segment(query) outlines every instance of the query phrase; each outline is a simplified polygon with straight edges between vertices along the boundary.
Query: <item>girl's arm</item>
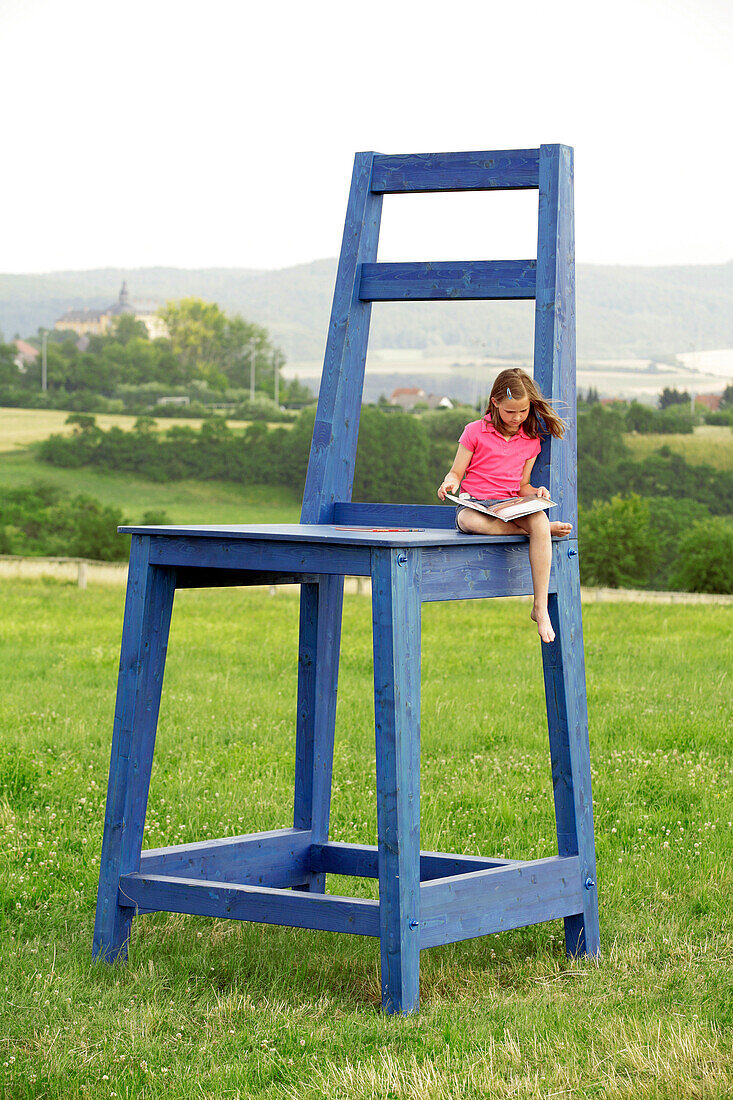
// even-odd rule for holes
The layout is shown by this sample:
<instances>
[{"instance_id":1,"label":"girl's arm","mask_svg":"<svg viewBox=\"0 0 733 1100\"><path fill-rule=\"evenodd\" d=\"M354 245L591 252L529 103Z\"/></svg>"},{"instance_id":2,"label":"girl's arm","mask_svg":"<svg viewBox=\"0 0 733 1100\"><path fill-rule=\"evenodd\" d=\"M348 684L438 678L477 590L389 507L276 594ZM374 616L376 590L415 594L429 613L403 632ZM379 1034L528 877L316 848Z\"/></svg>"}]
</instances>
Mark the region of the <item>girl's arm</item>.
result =
<instances>
[{"instance_id":1,"label":"girl's arm","mask_svg":"<svg viewBox=\"0 0 733 1100\"><path fill-rule=\"evenodd\" d=\"M462 444L459 444L455 458L451 469L444 479L441 485L437 490L437 494L441 500L445 500L445 496L446 492L456 493L465 474L473 454L474 453Z\"/></svg>"},{"instance_id":2,"label":"girl's arm","mask_svg":"<svg viewBox=\"0 0 733 1100\"><path fill-rule=\"evenodd\" d=\"M535 496L549 499L550 495L548 489L544 487L534 488L530 483L531 472L537 456L535 456L525 462L520 480L519 496Z\"/></svg>"}]
</instances>

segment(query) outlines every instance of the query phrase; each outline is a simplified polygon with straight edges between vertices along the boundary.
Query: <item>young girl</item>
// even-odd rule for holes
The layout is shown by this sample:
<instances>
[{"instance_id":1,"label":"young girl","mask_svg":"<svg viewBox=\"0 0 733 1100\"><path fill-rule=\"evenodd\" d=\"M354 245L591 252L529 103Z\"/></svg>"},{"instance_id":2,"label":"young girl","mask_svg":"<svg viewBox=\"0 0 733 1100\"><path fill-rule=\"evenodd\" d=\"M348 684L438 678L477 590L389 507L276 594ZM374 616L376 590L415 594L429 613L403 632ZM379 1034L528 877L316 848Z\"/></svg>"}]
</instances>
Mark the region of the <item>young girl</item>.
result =
<instances>
[{"instance_id":1,"label":"young girl","mask_svg":"<svg viewBox=\"0 0 733 1100\"><path fill-rule=\"evenodd\" d=\"M438 490L439 499L445 500L446 492L457 493L459 486L475 500L488 505L515 495L550 498L546 487L532 488L530 475L540 448L540 435L548 433L562 439L565 425L528 374L518 368L500 372L494 383L486 413L482 419L468 424L462 433L454 463ZM534 602L531 614L543 642L552 642L555 636L548 613L548 589L551 564L551 536L567 536L572 529L570 523L550 522L545 510L506 522L459 505L456 514L456 527L467 533L492 535L525 534L529 536L529 555L534 591ZM544 429L539 424L538 413L544 423Z\"/></svg>"}]
</instances>

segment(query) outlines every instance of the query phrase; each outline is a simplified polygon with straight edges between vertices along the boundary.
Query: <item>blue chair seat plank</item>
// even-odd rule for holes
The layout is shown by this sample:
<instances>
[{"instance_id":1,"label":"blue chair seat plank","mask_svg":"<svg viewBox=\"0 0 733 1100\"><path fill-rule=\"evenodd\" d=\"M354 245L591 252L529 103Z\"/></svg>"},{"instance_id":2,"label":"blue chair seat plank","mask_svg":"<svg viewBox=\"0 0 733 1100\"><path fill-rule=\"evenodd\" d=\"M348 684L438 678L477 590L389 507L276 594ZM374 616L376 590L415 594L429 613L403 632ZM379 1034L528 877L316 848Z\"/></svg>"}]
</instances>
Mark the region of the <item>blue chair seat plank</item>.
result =
<instances>
[{"instance_id":1,"label":"blue chair seat plank","mask_svg":"<svg viewBox=\"0 0 733 1100\"><path fill-rule=\"evenodd\" d=\"M139 913L171 911L373 936L380 940L383 1006L387 1012L413 1012L418 1006L420 949L563 917L569 954L596 954L600 945L576 538L554 540L549 610L557 639L542 648L558 840L557 856L527 861L423 851L420 845L420 720L421 608L424 602L531 594L532 588L526 538L474 536L455 531L453 508L407 504L362 504L351 500L371 302L400 298L536 297L535 376L546 394L575 409L572 152L562 145L534 150L395 156L356 154L300 524L125 527L132 537L93 952L106 962L126 957L132 920ZM297 582L301 589L293 828L143 851L142 842L170 622L176 589ZM382 196L400 192L527 188L540 189L538 260L464 263L376 264ZM352 845L329 840L329 818L344 576L370 577L372 597L378 845ZM569 522L576 522L574 415L566 443L546 439L537 465ZM325 892L328 874L376 878L379 900L347 898Z\"/></svg>"}]
</instances>

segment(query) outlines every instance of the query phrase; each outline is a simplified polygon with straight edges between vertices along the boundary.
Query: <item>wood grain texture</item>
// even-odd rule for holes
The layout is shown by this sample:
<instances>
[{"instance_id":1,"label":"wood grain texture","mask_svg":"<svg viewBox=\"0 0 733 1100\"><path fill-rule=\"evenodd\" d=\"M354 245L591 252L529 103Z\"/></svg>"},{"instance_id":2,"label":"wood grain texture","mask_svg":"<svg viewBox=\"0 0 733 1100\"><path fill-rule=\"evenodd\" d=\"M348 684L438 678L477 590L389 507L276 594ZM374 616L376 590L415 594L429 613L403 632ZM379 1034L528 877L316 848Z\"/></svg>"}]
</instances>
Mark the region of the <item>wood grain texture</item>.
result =
<instances>
[{"instance_id":1,"label":"wood grain texture","mask_svg":"<svg viewBox=\"0 0 733 1100\"><path fill-rule=\"evenodd\" d=\"M455 531L455 510L454 506L348 502L337 501L334 505L333 521L335 525L347 524L395 527L422 527L428 529L442 529Z\"/></svg>"},{"instance_id":2,"label":"wood grain texture","mask_svg":"<svg viewBox=\"0 0 733 1100\"><path fill-rule=\"evenodd\" d=\"M362 271L359 295L362 301L441 300L518 300L535 298L536 260L505 260L501 261L437 261L421 263L379 263L362 265Z\"/></svg>"},{"instance_id":3,"label":"wood grain texture","mask_svg":"<svg viewBox=\"0 0 733 1100\"><path fill-rule=\"evenodd\" d=\"M334 500L350 500L352 491L371 308L371 304L359 299L360 268L363 263L376 261L381 214L382 198L370 190L373 153L358 153L355 159L335 288L304 494L301 521L305 523L322 523L331 521Z\"/></svg>"},{"instance_id":4,"label":"wood grain texture","mask_svg":"<svg viewBox=\"0 0 733 1100\"><path fill-rule=\"evenodd\" d=\"M583 911L581 916L567 919L565 929L567 954L599 954L600 940L589 741L578 557L569 558L555 547L557 592L550 597L549 608L556 636L554 643L542 646L542 651L559 855L579 855L579 880L582 885L589 878L594 884L591 889L583 889Z\"/></svg>"},{"instance_id":5,"label":"wood grain texture","mask_svg":"<svg viewBox=\"0 0 733 1100\"><path fill-rule=\"evenodd\" d=\"M421 551L413 549L389 550L379 548L372 551L372 599L376 754L380 941L383 1009L387 1012L417 1012L419 1004L419 935L411 923L419 920L420 846L420 673L421 644L420 587Z\"/></svg>"},{"instance_id":6,"label":"wood grain texture","mask_svg":"<svg viewBox=\"0 0 733 1100\"><path fill-rule=\"evenodd\" d=\"M126 905L152 911L176 912L322 930L374 936L379 935L379 903L375 901L236 884L222 884L188 878L134 873L120 877L119 896Z\"/></svg>"},{"instance_id":7,"label":"wood grain texture","mask_svg":"<svg viewBox=\"0 0 733 1100\"><path fill-rule=\"evenodd\" d=\"M328 838L340 644L343 592L343 577L324 577L319 585L304 585L301 590L300 628L298 666L298 703L297 707L294 824L296 828L310 829L314 842L323 842ZM325 874L310 873L305 889L321 892L325 891Z\"/></svg>"},{"instance_id":8,"label":"wood grain texture","mask_svg":"<svg viewBox=\"0 0 733 1100\"><path fill-rule=\"evenodd\" d=\"M420 917L421 947L425 948L558 918L582 910L583 902L578 859L552 857L502 868L497 868L433 881L420 886Z\"/></svg>"},{"instance_id":9,"label":"wood grain texture","mask_svg":"<svg viewBox=\"0 0 733 1100\"><path fill-rule=\"evenodd\" d=\"M327 873L358 877L378 878L378 847L337 842L329 842L322 844L313 843L310 856L312 868ZM495 867L514 865L517 861L497 858L470 856L455 854L421 851L419 855L420 865L420 881Z\"/></svg>"},{"instance_id":10,"label":"wood grain texture","mask_svg":"<svg viewBox=\"0 0 733 1100\"><path fill-rule=\"evenodd\" d=\"M421 595L424 602L459 599L498 597L512 595L529 595L533 592L528 552L528 540L523 536L515 536L516 542L501 539L492 545L470 545L446 548L424 548L423 555ZM550 589L554 589L554 578L551 572Z\"/></svg>"},{"instance_id":11,"label":"wood grain texture","mask_svg":"<svg viewBox=\"0 0 733 1100\"><path fill-rule=\"evenodd\" d=\"M540 179L534 361L534 378L543 394L554 402L558 412L568 422L564 440L545 438L535 467L537 484L548 485L552 499L560 505L556 517L571 523L577 532L577 482L574 229L573 192L573 150L563 145L542 145L540 152Z\"/></svg>"},{"instance_id":12,"label":"wood grain texture","mask_svg":"<svg viewBox=\"0 0 733 1100\"><path fill-rule=\"evenodd\" d=\"M142 851L139 870L146 875L163 875L283 888L307 882L310 871L310 854L312 835L309 830L295 829L281 829L267 832L215 839Z\"/></svg>"},{"instance_id":13,"label":"wood grain texture","mask_svg":"<svg viewBox=\"0 0 733 1100\"><path fill-rule=\"evenodd\" d=\"M299 574L350 575L369 575L370 565L369 548L365 545L329 545L326 539L311 544L302 538L290 543L284 540L218 538L211 536L200 538L192 534L185 537L158 537L152 540L151 558L156 564L185 569L196 568L253 571L260 571L272 574L278 571L291 576Z\"/></svg>"},{"instance_id":14,"label":"wood grain texture","mask_svg":"<svg viewBox=\"0 0 733 1100\"><path fill-rule=\"evenodd\" d=\"M151 567L149 560L150 540L136 536L132 541L126 597L103 838L92 956L110 961L127 956L132 910L119 906L117 886L120 874L137 870L139 865L168 636L175 586L173 571Z\"/></svg>"},{"instance_id":15,"label":"wood grain texture","mask_svg":"<svg viewBox=\"0 0 733 1100\"><path fill-rule=\"evenodd\" d=\"M381 193L452 191L469 190L512 190L538 187L539 150L535 149L390 155L375 154L371 184L372 190Z\"/></svg>"}]
</instances>

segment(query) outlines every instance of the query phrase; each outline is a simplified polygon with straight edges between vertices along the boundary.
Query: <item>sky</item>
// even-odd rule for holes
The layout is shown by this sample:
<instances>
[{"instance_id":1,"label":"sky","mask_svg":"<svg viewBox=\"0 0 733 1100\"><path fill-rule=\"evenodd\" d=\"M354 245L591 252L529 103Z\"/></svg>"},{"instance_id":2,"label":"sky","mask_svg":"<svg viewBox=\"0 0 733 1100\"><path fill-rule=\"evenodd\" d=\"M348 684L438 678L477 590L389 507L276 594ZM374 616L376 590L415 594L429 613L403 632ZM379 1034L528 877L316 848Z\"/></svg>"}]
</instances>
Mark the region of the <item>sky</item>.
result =
<instances>
[{"instance_id":1,"label":"sky","mask_svg":"<svg viewBox=\"0 0 733 1100\"><path fill-rule=\"evenodd\" d=\"M559 142L575 147L576 247L579 262L603 264L711 264L733 260L733 146L729 134L733 48L733 4L728 0L584 0L436 3L431 0L312 0L308 3L237 0L64 0L0 0L2 139L5 157L0 190L2 272L11 273L151 266L281 268L338 254L354 151L371 150L387 153L524 148ZM379 260L528 258L536 254L536 192L385 197Z\"/></svg>"}]
</instances>

